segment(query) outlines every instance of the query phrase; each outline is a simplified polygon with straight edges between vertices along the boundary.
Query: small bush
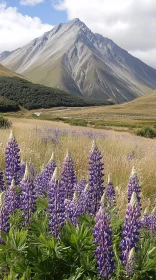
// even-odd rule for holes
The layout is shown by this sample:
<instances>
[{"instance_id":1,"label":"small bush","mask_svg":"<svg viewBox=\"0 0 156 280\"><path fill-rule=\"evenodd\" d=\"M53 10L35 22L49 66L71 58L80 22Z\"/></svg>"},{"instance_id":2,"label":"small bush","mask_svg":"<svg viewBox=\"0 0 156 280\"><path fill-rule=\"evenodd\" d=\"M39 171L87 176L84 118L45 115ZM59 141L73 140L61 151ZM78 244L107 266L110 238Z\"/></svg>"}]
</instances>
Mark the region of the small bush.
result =
<instances>
[{"instance_id":1,"label":"small bush","mask_svg":"<svg viewBox=\"0 0 156 280\"><path fill-rule=\"evenodd\" d=\"M5 119L3 115L0 115L0 128L5 128L3 129L10 128L12 124L11 123L6 117Z\"/></svg>"},{"instance_id":2,"label":"small bush","mask_svg":"<svg viewBox=\"0 0 156 280\"><path fill-rule=\"evenodd\" d=\"M148 138L155 138L156 136L156 130L152 129L154 128L149 127L145 127L143 128L139 130L138 130L136 134L139 136L145 137Z\"/></svg>"}]
</instances>

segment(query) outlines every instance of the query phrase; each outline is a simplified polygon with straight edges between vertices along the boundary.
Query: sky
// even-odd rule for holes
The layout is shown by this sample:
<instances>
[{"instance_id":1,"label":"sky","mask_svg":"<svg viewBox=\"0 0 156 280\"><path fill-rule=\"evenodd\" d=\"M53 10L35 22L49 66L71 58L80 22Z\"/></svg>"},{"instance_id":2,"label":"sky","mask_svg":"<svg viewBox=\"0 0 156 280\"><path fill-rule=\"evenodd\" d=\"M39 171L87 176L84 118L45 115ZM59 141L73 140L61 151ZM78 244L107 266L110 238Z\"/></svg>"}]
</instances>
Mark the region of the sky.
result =
<instances>
[{"instance_id":1,"label":"sky","mask_svg":"<svg viewBox=\"0 0 156 280\"><path fill-rule=\"evenodd\" d=\"M0 0L0 53L7 50L11 51L23 46L28 43L33 39L40 36L45 32L51 30L56 25L62 22L66 22L75 18L78 18L86 24L91 30L111 39L121 47L151 66L156 69L156 0L6 0L2 1Z\"/></svg>"}]
</instances>

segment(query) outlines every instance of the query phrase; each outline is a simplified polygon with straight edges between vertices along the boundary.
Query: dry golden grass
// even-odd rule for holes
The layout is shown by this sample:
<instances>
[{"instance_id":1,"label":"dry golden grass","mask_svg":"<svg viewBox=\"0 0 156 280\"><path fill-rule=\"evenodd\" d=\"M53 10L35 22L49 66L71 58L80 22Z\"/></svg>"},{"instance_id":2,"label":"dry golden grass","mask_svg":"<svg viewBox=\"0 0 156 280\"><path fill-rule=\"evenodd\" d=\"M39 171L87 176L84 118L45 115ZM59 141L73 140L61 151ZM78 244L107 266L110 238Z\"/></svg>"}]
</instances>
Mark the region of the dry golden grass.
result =
<instances>
[{"instance_id":1,"label":"dry golden grass","mask_svg":"<svg viewBox=\"0 0 156 280\"><path fill-rule=\"evenodd\" d=\"M19 74L9 70L6 68L1 64L0 65L0 76L11 77L16 77L14 76L25 79L22 75Z\"/></svg>"},{"instance_id":2,"label":"dry golden grass","mask_svg":"<svg viewBox=\"0 0 156 280\"><path fill-rule=\"evenodd\" d=\"M69 150L73 157L78 178L84 177L88 180L88 157L92 142L87 136L83 136L81 132L91 130L88 128L72 127L67 124L47 121L24 119L16 119L12 118L11 120L13 124L13 130L21 150L21 158L25 161L31 160L34 164L36 169L40 170L41 166L47 163L51 155L52 151L55 151L56 159L60 173L61 172L62 162L65 156L67 150ZM112 173L114 185L116 186L116 189L119 205L126 205L126 195L128 179L133 165L135 165L138 172L142 188L144 206L146 206L148 202L147 198L151 198L151 205L153 205L156 198L156 152L156 141L151 139L146 139L125 133L100 130L100 132L105 133L105 137L97 138L97 144L102 153L105 166L105 184L107 184L107 174ZM42 141L40 131L44 132L46 127L73 130L79 131L79 135L75 136L68 134L60 137L60 141L56 144L49 142ZM0 165L1 169L4 169L4 153L10 130L0 130ZM131 160L127 160L127 154L132 152L133 150L135 154L135 158ZM98 132L99 130L92 129L92 132Z\"/></svg>"},{"instance_id":3,"label":"dry golden grass","mask_svg":"<svg viewBox=\"0 0 156 280\"><path fill-rule=\"evenodd\" d=\"M74 118L80 118L94 120L106 120L128 122L134 122L134 123L138 121L143 122L147 120L156 119L156 91L154 91L150 94L136 99L130 102L122 104L110 106L104 106L80 108L56 108L50 109L44 110L46 109L37 110L42 112L42 115L45 115L51 117ZM35 110L27 112L27 115L31 115L34 111Z\"/></svg>"}]
</instances>

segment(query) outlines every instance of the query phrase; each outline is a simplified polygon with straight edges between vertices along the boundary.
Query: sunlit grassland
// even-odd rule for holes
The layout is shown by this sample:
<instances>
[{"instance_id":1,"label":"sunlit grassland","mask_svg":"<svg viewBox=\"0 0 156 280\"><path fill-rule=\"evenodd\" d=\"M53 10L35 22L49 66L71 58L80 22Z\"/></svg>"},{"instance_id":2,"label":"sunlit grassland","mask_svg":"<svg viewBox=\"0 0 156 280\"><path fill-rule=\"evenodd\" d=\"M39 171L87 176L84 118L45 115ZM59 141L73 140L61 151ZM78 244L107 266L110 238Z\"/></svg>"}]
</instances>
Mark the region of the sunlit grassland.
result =
<instances>
[{"instance_id":1,"label":"sunlit grassland","mask_svg":"<svg viewBox=\"0 0 156 280\"><path fill-rule=\"evenodd\" d=\"M88 136L82 135L83 131L91 130L91 128L75 127L63 123L29 119L18 119L12 118L11 120L13 124L13 130L19 144L21 152L21 160L33 162L37 171L39 171L49 160L52 152L55 151L56 160L58 167L60 173L61 171L62 163L68 149L70 151L74 160L75 164L76 173L79 179L84 176L88 180L88 159L89 151L91 147L92 141ZM116 188L118 202L123 210L126 205L126 193L129 176L133 165L135 165L139 175L143 196L142 198L144 202L143 207L147 206L148 201L147 198L150 198L151 206L155 203L156 183L156 141L151 139L147 139L131 135L124 132L106 131L102 130L92 129L93 134L98 131L103 132L103 136L96 139L97 144L102 153L105 166L104 174L105 172L105 186L107 183L107 175L112 172L113 181ZM56 143L52 143L51 141L43 141L42 136L47 133L45 129L46 127L53 128L66 129L70 131L78 131L78 133L74 136L70 134L61 135ZM0 130L0 163L1 169L4 169L4 154L5 148L10 132L9 130ZM130 154L134 151L134 158L130 159L126 158Z\"/></svg>"}]
</instances>

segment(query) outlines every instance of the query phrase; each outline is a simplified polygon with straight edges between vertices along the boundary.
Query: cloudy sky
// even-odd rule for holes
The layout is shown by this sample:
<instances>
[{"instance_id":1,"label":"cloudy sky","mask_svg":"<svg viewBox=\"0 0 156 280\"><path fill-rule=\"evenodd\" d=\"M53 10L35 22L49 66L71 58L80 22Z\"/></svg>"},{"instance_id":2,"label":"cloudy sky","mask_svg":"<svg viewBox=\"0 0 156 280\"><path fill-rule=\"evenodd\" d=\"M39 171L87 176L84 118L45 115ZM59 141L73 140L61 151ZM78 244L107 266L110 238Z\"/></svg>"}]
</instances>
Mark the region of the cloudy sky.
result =
<instances>
[{"instance_id":1,"label":"cloudy sky","mask_svg":"<svg viewBox=\"0 0 156 280\"><path fill-rule=\"evenodd\" d=\"M78 17L82 21L94 32L97 32L111 39L120 46L156 69L156 0L6 0L4 1L0 1L0 52L7 50L13 50L24 45L34 38L39 36L61 22L66 22Z\"/></svg>"}]
</instances>

